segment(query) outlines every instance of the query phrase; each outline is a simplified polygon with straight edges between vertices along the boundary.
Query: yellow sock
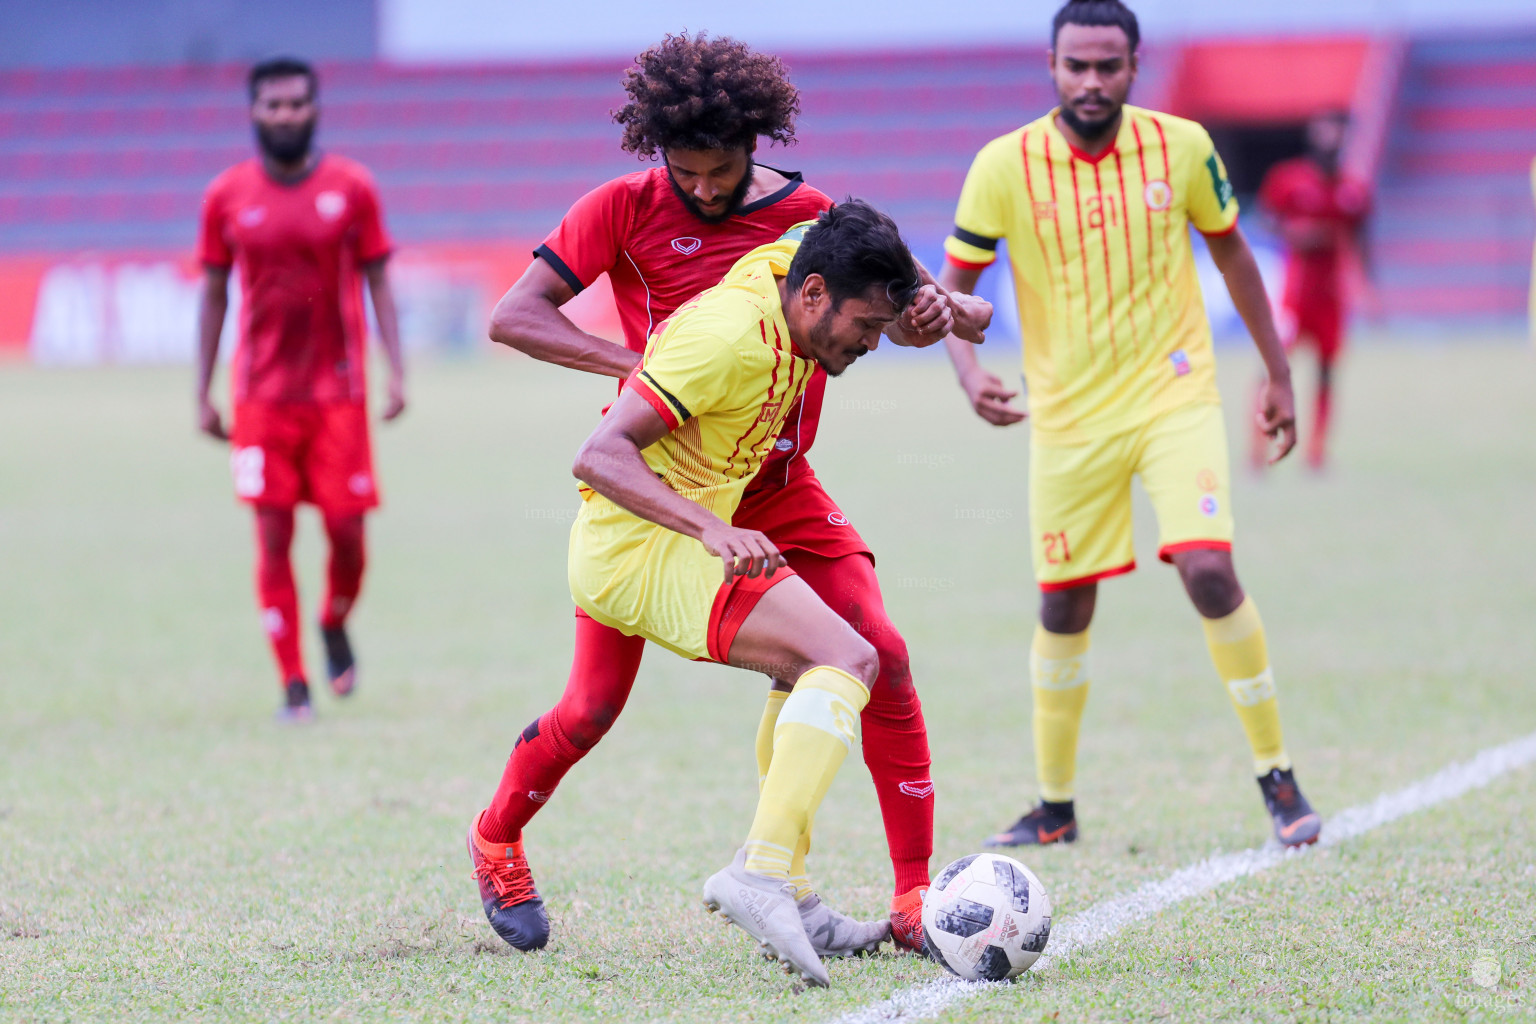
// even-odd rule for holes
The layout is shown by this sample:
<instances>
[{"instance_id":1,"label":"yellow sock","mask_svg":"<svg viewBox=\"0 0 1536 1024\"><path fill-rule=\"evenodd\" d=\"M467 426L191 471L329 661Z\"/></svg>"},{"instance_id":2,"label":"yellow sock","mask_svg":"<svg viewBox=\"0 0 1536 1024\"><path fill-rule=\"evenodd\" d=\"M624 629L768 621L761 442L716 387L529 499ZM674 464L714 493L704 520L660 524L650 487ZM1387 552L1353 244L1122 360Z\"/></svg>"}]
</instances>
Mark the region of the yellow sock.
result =
<instances>
[{"instance_id":1,"label":"yellow sock","mask_svg":"<svg viewBox=\"0 0 1536 1024\"><path fill-rule=\"evenodd\" d=\"M1292 766L1284 747L1275 684L1268 658L1265 636L1259 613L1251 598L1246 598L1237 609L1223 618L1202 620L1212 660L1228 691L1252 749L1256 774L1262 775L1275 768L1288 769Z\"/></svg>"},{"instance_id":2,"label":"yellow sock","mask_svg":"<svg viewBox=\"0 0 1536 1024\"><path fill-rule=\"evenodd\" d=\"M1037 624L1031 651L1031 673L1033 697L1033 726L1038 781L1043 799L1055 802L1073 800L1078 735L1089 689L1088 667L1089 633L1059 634L1049 632Z\"/></svg>"},{"instance_id":3,"label":"yellow sock","mask_svg":"<svg viewBox=\"0 0 1536 1024\"><path fill-rule=\"evenodd\" d=\"M771 689L768 694L763 714L758 728L755 751L759 775L759 788L761 793L772 760L775 729L780 712L789 693L778 689ZM810 844L810 829L801 835L795 847L789 871L789 880L795 884L797 900L804 900L814 892L805 863Z\"/></svg>"},{"instance_id":4,"label":"yellow sock","mask_svg":"<svg viewBox=\"0 0 1536 1024\"><path fill-rule=\"evenodd\" d=\"M803 674L781 707L774 730L773 757L762 784L759 805L746 842L746 867L749 872L787 880L790 876L796 850L840 766L859 737L859 714L870 696L863 684L843 671L821 665Z\"/></svg>"}]
</instances>

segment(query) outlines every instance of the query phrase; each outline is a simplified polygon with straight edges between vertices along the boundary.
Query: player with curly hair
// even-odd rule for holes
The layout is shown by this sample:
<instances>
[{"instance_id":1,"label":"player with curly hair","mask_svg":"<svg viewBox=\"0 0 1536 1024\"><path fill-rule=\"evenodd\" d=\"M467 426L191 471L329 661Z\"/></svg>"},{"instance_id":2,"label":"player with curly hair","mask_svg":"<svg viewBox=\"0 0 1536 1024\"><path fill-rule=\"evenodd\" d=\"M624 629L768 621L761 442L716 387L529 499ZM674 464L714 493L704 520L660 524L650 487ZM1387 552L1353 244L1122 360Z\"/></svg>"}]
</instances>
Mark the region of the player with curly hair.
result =
<instances>
[{"instance_id":1,"label":"player with curly hair","mask_svg":"<svg viewBox=\"0 0 1536 1024\"><path fill-rule=\"evenodd\" d=\"M734 39L673 34L639 56L623 82L630 101L614 113L626 150L661 164L604 183L580 199L538 249L528 270L496 305L490 337L540 360L625 381L637 369L648 340L684 302L721 280L738 259L828 209L832 202L798 175L755 162L758 141L793 144L800 99L781 62ZM731 521L766 536L817 594L874 646L880 671L861 717L864 755L876 787L896 876L891 916L898 944L921 950L921 892L928 885L934 808L927 734L903 639L886 615L869 548L823 488L804 457L817 432L827 374L818 368L785 416L782 429ZM591 750L619 716L634 684L645 642L577 611L575 656L565 692L555 707L530 724L516 743L497 793L470 830L470 848L485 910L497 933L520 950L539 948L548 940L548 921L524 854L522 831L570 768ZM854 922L820 902L805 875L808 832L785 858L807 928L822 955L843 955L875 947L891 932L892 922ZM964 297L953 304L930 284L921 291L901 324L887 332L904 344L932 344L954 325L954 308L966 316L958 329L977 338L991 307ZM617 345L579 330L560 309L605 272L610 279L626 342ZM779 714L793 683L776 680L758 731L759 778L767 777Z\"/></svg>"}]
</instances>

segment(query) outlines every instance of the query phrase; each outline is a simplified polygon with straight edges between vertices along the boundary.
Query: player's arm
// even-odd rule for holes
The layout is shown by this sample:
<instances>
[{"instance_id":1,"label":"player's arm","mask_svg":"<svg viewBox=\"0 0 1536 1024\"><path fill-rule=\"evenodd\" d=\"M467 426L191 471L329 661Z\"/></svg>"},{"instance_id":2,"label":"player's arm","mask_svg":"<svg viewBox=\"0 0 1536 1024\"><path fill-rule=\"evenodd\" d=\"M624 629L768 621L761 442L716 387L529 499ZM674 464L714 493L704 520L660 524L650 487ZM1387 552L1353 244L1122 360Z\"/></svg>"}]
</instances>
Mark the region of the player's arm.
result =
<instances>
[{"instance_id":1,"label":"player's arm","mask_svg":"<svg viewBox=\"0 0 1536 1024\"><path fill-rule=\"evenodd\" d=\"M1235 227L1229 232L1205 236L1212 259L1222 274L1231 299L1244 322L1265 364L1267 377L1262 389L1257 425L1265 435L1279 441L1279 448L1269 460L1272 464L1285 457L1296 444L1294 401L1289 364L1274 323L1271 306L1256 261L1240 228Z\"/></svg>"},{"instance_id":2,"label":"player's arm","mask_svg":"<svg viewBox=\"0 0 1536 1024\"><path fill-rule=\"evenodd\" d=\"M662 438L672 429L659 412L636 391L626 387L578 452L573 468L574 475L588 486L639 517L700 541L710 553L721 557L726 582L739 575L770 574L787 563L774 544L761 533L732 526L701 505L679 495L665 484L643 459L642 451Z\"/></svg>"},{"instance_id":3,"label":"player's arm","mask_svg":"<svg viewBox=\"0 0 1536 1024\"><path fill-rule=\"evenodd\" d=\"M1011 402L1020 392L1007 389L1001 379L980 365L973 343L952 335L945 340L946 349L960 383L977 415L993 425L1004 426L1022 421L1028 415ZM951 294L958 293L969 295L977 285L983 268L960 267L947 259L939 278L939 285Z\"/></svg>"},{"instance_id":4,"label":"player's arm","mask_svg":"<svg viewBox=\"0 0 1536 1024\"><path fill-rule=\"evenodd\" d=\"M217 439L228 440L229 436L210 397L211 384L217 361L220 339L228 306L228 282L231 268L205 264L203 282L199 301L197 367L195 394L199 429Z\"/></svg>"},{"instance_id":5,"label":"player's arm","mask_svg":"<svg viewBox=\"0 0 1536 1024\"><path fill-rule=\"evenodd\" d=\"M381 344L389 366L388 399L383 415L385 421L393 420L403 413L406 405L404 379L405 373L397 310L387 269L387 258L372 261L363 267L378 325Z\"/></svg>"},{"instance_id":6,"label":"player's arm","mask_svg":"<svg viewBox=\"0 0 1536 1024\"><path fill-rule=\"evenodd\" d=\"M546 260L536 257L521 277L498 302L492 314L489 330L490 338L542 361L624 380L641 360L639 354L619 345L582 331L562 313L560 307L574 298L575 290Z\"/></svg>"}]
</instances>

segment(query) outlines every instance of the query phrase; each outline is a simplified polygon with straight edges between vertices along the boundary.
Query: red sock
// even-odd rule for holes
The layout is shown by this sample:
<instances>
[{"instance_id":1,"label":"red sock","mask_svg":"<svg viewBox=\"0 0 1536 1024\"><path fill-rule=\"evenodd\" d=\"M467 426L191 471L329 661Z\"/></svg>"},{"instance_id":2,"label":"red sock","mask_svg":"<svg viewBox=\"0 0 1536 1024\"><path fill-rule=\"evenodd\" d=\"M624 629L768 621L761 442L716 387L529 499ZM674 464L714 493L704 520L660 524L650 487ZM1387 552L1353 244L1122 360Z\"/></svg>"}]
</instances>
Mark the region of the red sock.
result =
<instances>
[{"instance_id":1,"label":"red sock","mask_svg":"<svg viewBox=\"0 0 1536 1024\"><path fill-rule=\"evenodd\" d=\"M256 511L258 551L256 577L258 598L263 624L280 670L280 684L306 679L301 655L298 622L298 597L291 564L290 552L294 529L294 510L289 508L258 507Z\"/></svg>"},{"instance_id":2,"label":"red sock","mask_svg":"<svg viewBox=\"0 0 1536 1024\"><path fill-rule=\"evenodd\" d=\"M509 843L518 840L522 829L550 797L566 773L603 737L624 707L635 680L645 645L643 638L626 635L578 613L573 666L561 702L525 729L513 748L497 791L478 823L482 838L493 843Z\"/></svg>"},{"instance_id":3,"label":"red sock","mask_svg":"<svg viewBox=\"0 0 1536 1024\"><path fill-rule=\"evenodd\" d=\"M920 702L912 685L906 644L887 616L872 562L861 553L831 559L792 549L787 556L791 566L831 608L849 622L877 649L881 669L861 717L864 758L874 783L886 833L897 896L930 882L929 862L932 855L934 802L930 752Z\"/></svg>"},{"instance_id":4,"label":"red sock","mask_svg":"<svg viewBox=\"0 0 1536 1024\"><path fill-rule=\"evenodd\" d=\"M1308 458L1312 465L1321 467L1326 457L1326 444L1331 415L1331 382L1329 378L1329 370L1325 366L1317 391L1311 438L1308 444Z\"/></svg>"},{"instance_id":5,"label":"red sock","mask_svg":"<svg viewBox=\"0 0 1536 1024\"><path fill-rule=\"evenodd\" d=\"M365 565L365 545L364 516L360 513L346 516L325 517L325 527L330 543L330 552L327 569L327 589L322 609L320 624L323 628L332 629L343 625L359 594Z\"/></svg>"}]
</instances>

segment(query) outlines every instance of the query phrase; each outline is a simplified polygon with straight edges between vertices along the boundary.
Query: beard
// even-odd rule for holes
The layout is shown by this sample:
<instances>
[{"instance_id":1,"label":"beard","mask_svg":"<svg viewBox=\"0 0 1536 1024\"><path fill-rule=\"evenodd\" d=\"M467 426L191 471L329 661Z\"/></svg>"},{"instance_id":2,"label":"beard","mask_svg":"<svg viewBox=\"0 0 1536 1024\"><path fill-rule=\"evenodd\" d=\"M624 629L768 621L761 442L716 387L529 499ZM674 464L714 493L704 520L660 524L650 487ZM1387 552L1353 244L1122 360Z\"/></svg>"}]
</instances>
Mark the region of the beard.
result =
<instances>
[{"instance_id":1,"label":"beard","mask_svg":"<svg viewBox=\"0 0 1536 1024\"><path fill-rule=\"evenodd\" d=\"M278 165L291 165L299 163L309 154L315 129L315 121L311 120L301 127L293 128L273 128L256 124L255 131L258 145L262 152Z\"/></svg>"},{"instance_id":2,"label":"beard","mask_svg":"<svg viewBox=\"0 0 1536 1024\"><path fill-rule=\"evenodd\" d=\"M737 186L729 196L725 212L712 215L704 212L695 198L679 187L668 168L668 177L673 193L691 214L707 224L719 224L735 215L742 205L751 184L755 162L749 154L746 170Z\"/></svg>"},{"instance_id":3,"label":"beard","mask_svg":"<svg viewBox=\"0 0 1536 1024\"><path fill-rule=\"evenodd\" d=\"M1103 137L1115 123L1121 112L1121 105L1115 105L1113 112L1100 121L1086 121L1079 117L1070 105L1063 103L1060 108L1060 115L1062 119L1072 131L1085 140L1092 141Z\"/></svg>"},{"instance_id":4,"label":"beard","mask_svg":"<svg viewBox=\"0 0 1536 1024\"><path fill-rule=\"evenodd\" d=\"M819 353L830 350L834 347L830 339L833 310L828 309L809 330L809 341L814 352ZM819 354L814 357L818 365L831 377L839 377L854 360L849 360L848 364L834 371ZM867 347L860 345L855 349L846 350L856 358L864 355L869 351Z\"/></svg>"}]
</instances>

